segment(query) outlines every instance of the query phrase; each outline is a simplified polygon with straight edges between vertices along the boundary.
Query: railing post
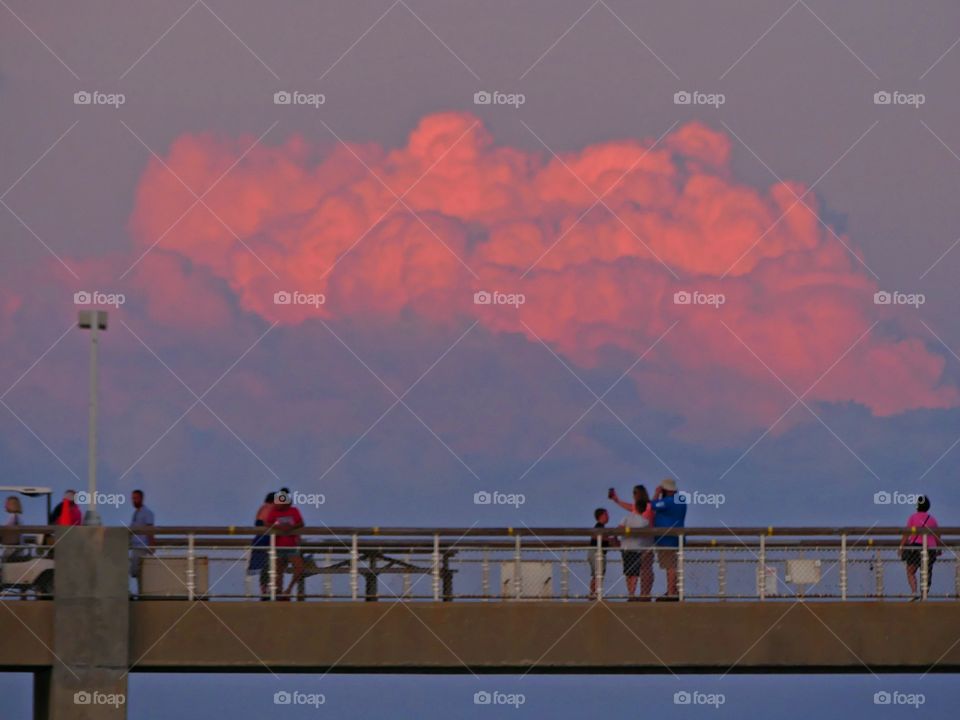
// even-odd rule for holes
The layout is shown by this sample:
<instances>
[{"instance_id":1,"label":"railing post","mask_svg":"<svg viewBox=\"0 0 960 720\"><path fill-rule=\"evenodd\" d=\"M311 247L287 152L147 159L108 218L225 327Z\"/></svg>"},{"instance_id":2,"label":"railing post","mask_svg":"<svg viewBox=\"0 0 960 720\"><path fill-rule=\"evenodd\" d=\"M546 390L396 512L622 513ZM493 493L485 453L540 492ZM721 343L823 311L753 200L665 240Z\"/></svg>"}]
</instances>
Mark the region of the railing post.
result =
<instances>
[{"instance_id":1,"label":"railing post","mask_svg":"<svg viewBox=\"0 0 960 720\"><path fill-rule=\"evenodd\" d=\"M760 535L760 545L758 559L759 563L758 582L758 594L759 600L764 601L766 594L766 565L765 542L765 535Z\"/></svg>"},{"instance_id":2,"label":"railing post","mask_svg":"<svg viewBox=\"0 0 960 720\"><path fill-rule=\"evenodd\" d=\"M256 587L256 577L248 572L244 577L244 594L247 599L254 596L253 588ZM248 564L255 551L253 549L249 549L244 552L243 563Z\"/></svg>"},{"instance_id":3,"label":"railing post","mask_svg":"<svg viewBox=\"0 0 960 720\"><path fill-rule=\"evenodd\" d=\"M433 589L433 597L434 601L440 601L441 581L440 572L441 568L440 547L440 538L439 534L434 534L433 557L432 579Z\"/></svg>"},{"instance_id":4,"label":"railing post","mask_svg":"<svg viewBox=\"0 0 960 720\"><path fill-rule=\"evenodd\" d=\"M485 549L482 556L481 571L481 592L484 602L489 601L490 590L489 575L489 552Z\"/></svg>"},{"instance_id":5,"label":"railing post","mask_svg":"<svg viewBox=\"0 0 960 720\"><path fill-rule=\"evenodd\" d=\"M269 565L268 569L269 589L269 596L271 601L276 601L277 571L277 561L276 536L271 532L269 536L269 544L268 557Z\"/></svg>"},{"instance_id":6,"label":"railing post","mask_svg":"<svg viewBox=\"0 0 960 720\"><path fill-rule=\"evenodd\" d=\"M411 577L410 573L406 572L402 574L402 597L409 597L411 590ZM408 566L412 565L412 559L409 553L405 559L406 563Z\"/></svg>"},{"instance_id":7,"label":"railing post","mask_svg":"<svg viewBox=\"0 0 960 720\"><path fill-rule=\"evenodd\" d=\"M884 594L884 572L882 555L880 549L875 550L873 567L874 571L875 589L875 597L882 598Z\"/></svg>"},{"instance_id":8,"label":"railing post","mask_svg":"<svg viewBox=\"0 0 960 720\"><path fill-rule=\"evenodd\" d=\"M563 548L561 559L561 596L564 602L568 602L569 588L569 578L568 555L568 551Z\"/></svg>"},{"instance_id":9,"label":"railing post","mask_svg":"<svg viewBox=\"0 0 960 720\"><path fill-rule=\"evenodd\" d=\"M350 580L351 600L358 600L359 572L358 568L359 562L358 536L354 533L351 539L350 566Z\"/></svg>"},{"instance_id":10,"label":"railing post","mask_svg":"<svg viewBox=\"0 0 960 720\"><path fill-rule=\"evenodd\" d=\"M188 600L192 602L195 598L195 589L196 585L195 578L195 537L192 532L188 537L187 568L187 584Z\"/></svg>"},{"instance_id":11,"label":"railing post","mask_svg":"<svg viewBox=\"0 0 960 720\"><path fill-rule=\"evenodd\" d=\"M604 581L603 544L602 546L603 538L599 533L596 537L596 545L594 561L595 565L596 591L596 597L598 601L602 601L603 597Z\"/></svg>"},{"instance_id":12,"label":"railing post","mask_svg":"<svg viewBox=\"0 0 960 720\"><path fill-rule=\"evenodd\" d=\"M954 564L954 575L955 597L960 598L960 560L957 560L957 556L955 552L950 551L955 559Z\"/></svg>"},{"instance_id":13,"label":"railing post","mask_svg":"<svg viewBox=\"0 0 960 720\"><path fill-rule=\"evenodd\" d=\"M727 574L726 559L725 554L721 549L720 554L720 558L718 568L718 593L719 597L726 597Z\"/></svg>"},{"instance_id":14,"label":"railing post","mask_svg":"<svg viewBox=\"0 0 960 720\"><path fill-rule=\"evenodd\" d=\"M925 533L922 537L921 575L921 598L927 601L928 593L929 571L929 554L928 541L929 535Z\"/></svg>"},{"instance_id":15,"label":"railing post","mask_svg":"<svg viewBox=\"0 0 960 720\"><path fill-rule=\"evenodd\" d=\"M323 589L325 597L331 597L333 593L333 576L328 572L323 575ZM332 558L331 554L328 552L325 557L325 566L330 569Z\"/></svg>"},{"instance_id":16,"label":"railing post","mask_svg":"<svg viewBox=\"0 0 960 720\"><path fill-rule=\"evenodd\" d=\"M450 563L452 556L448 549L442 553L441 575L442 587L442 599L448 602L454 600L453 575L450 567Z\"/></svg>"},{"instance_id":17,"label":"railing post","mask_svg":"<svg viewBox=\"0 0 960 720\"><path fill-rule=\"evenodd\" d=\"M840 585L841 601L847 601L848 579L848 557L847 536L844 532L841 536L840 563Z\"/></svg>"},{"instance_id":18,"label":"railing post","mask_svg":"<svg viewBox=\"0 0 960 720\"><path fill-rule=\"evenodd\" d=\"M684 598L684 569L685 547L685 538L683 534L680 534L678 538L677 575L677 581L678 601L682 601Z\"/></svg>"},{"instance_id":19,"label":"railing post","mask_svg":"<svg viewBox=\"0 0 960 720\"><path fill-rule=\"evenodd\" d=\"M513 587L515 599L520 599L522 586L521 581L521 537L518 533L515 539L514 570Z\"/></svg>"}]
</instances>

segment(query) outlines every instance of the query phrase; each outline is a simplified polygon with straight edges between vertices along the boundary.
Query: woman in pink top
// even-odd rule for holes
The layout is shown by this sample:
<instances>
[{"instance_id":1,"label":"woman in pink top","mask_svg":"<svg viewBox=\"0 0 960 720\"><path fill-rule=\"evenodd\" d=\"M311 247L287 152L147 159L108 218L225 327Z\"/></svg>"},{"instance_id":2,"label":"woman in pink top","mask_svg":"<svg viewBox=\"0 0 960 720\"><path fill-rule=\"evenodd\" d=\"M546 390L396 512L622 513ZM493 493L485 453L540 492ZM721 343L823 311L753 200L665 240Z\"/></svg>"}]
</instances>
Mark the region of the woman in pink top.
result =
<instances>
[{"instance_id":1,"label":"woman in pink top","mask_svg":"<svg viewBox=\"0 0 960 720\"><path fill-rule=\"evenodd\" d=\"M917 532L921 528L937 529L938 524L935 518L929 513L930 503L928 496L921 495L918 499L916 512L909 517L907 525L913 532L904 534L900 543L901 559L905 562L908 581L914 600L918 599L916 574L922 563L922 549L925 535ZM929 589L932 578L933 565L940 552L938 548L941 543L937 533L927 534L928 562L926 592L929 593Z\"/></svg>"}]
</instances>

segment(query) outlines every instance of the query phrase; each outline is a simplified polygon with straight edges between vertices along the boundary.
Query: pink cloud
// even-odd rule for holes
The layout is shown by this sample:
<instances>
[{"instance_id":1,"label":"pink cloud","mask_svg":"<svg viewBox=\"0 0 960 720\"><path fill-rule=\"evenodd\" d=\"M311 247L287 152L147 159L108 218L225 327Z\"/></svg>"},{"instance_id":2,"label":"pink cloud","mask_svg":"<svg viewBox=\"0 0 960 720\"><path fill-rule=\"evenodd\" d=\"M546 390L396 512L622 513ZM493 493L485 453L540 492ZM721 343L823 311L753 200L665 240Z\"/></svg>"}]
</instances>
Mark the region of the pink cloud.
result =
<instances>
[{"instance_id":1,"label":"pink cloud","mask_svg":"<svg viewBox=\"0 0 960 720\"><path fill-rule=\"evenodd\" d=\"M645 399L699 427L718 422L747 428L772 422L794 400L781 381L800 394L815 383L807 401L860 404L879 417L915 409L956 407L960 394L943 380L944 360L915 338L894 340L875 330L874 283L838 241L796 197L806 191L800 183L778 183L761 190L735 181L730 167L731 143L726 135L695 123L678 128L654 148L650 139L602 143L557 157L498 145L474 117L449 112L423 117L403 147L390 149L368 144L335 147L323 155L299 137L274 147L259 145L230 170L254 139L191 134L175 141L164 160L198 194L217 183L204 202L187 211L194 199L160 162L151 161L141 178L130 228L143 248L162 238L159 251L145 260L142 281L154 308L168 307L166 299L178 294L203 307L195 321L215 325L229 312L217 286L228 286L243 310L286 325L347 316L391 318L407 312L437 325L475 319L492 334L515 333L545 343L580 368L605 366L612 354L635 359L676 322L676 326L632 375ZM521 308L473 304L473 292L483 289L525 294ZM317 307L274 304L274 292L285 289L324 294L325 303ZM726 297L720 308L674 304L674 293L694 290ZM816 212L815 197L804 200Z\"/></svg>"}]
</instances>

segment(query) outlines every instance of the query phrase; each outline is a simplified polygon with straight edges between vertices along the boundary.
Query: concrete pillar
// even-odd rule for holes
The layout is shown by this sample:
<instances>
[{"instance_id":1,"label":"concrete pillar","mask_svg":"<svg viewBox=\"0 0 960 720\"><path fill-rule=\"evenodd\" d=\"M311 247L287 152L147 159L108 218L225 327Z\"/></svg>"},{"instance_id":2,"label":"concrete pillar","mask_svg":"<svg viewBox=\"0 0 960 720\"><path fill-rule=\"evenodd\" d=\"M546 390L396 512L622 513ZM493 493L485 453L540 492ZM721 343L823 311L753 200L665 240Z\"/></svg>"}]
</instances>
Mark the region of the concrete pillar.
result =
<instances>
[{"instance_id":1,"label":"concrete pillar","mask_svg":"<svg viewBox=\"0 0 960 720\"><path fill-rule=\"evenodd\" d=\"M55 549L54 626L55 636L54 651L56 658L48 678L38 677L35 682L35 705L38 710L46 707L48 720L125 720L129 647L128 532L124 528L74 527L58 530Z\"/></svg>"}]
</instances>

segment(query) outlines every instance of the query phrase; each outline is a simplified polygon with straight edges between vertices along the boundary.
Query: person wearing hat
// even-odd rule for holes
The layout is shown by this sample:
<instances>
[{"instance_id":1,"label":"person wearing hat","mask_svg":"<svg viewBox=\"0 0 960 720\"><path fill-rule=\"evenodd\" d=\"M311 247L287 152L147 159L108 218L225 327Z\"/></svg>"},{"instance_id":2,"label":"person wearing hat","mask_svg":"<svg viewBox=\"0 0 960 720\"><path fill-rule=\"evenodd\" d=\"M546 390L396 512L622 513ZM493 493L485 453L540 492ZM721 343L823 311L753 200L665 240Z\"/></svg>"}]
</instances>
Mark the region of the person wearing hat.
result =
<instances>
[{"instance_id":1,"label":"person wearing hat","mask_svg":"<svg viewBox=\"0 0 960 720\"><path fill-rule=\"evenodd\" d=\"M654 511L654 527L663 528L684 528L686 504L678 501L676 480L666 477L655 490L652 503ZM663 535L656 538L655 542L658 566L666 572L667 580L667 591L659 600L674 601L679 599L677 583L677 551L679 544L679 537L674 535Z\"/></svg>"}]
</instances>

